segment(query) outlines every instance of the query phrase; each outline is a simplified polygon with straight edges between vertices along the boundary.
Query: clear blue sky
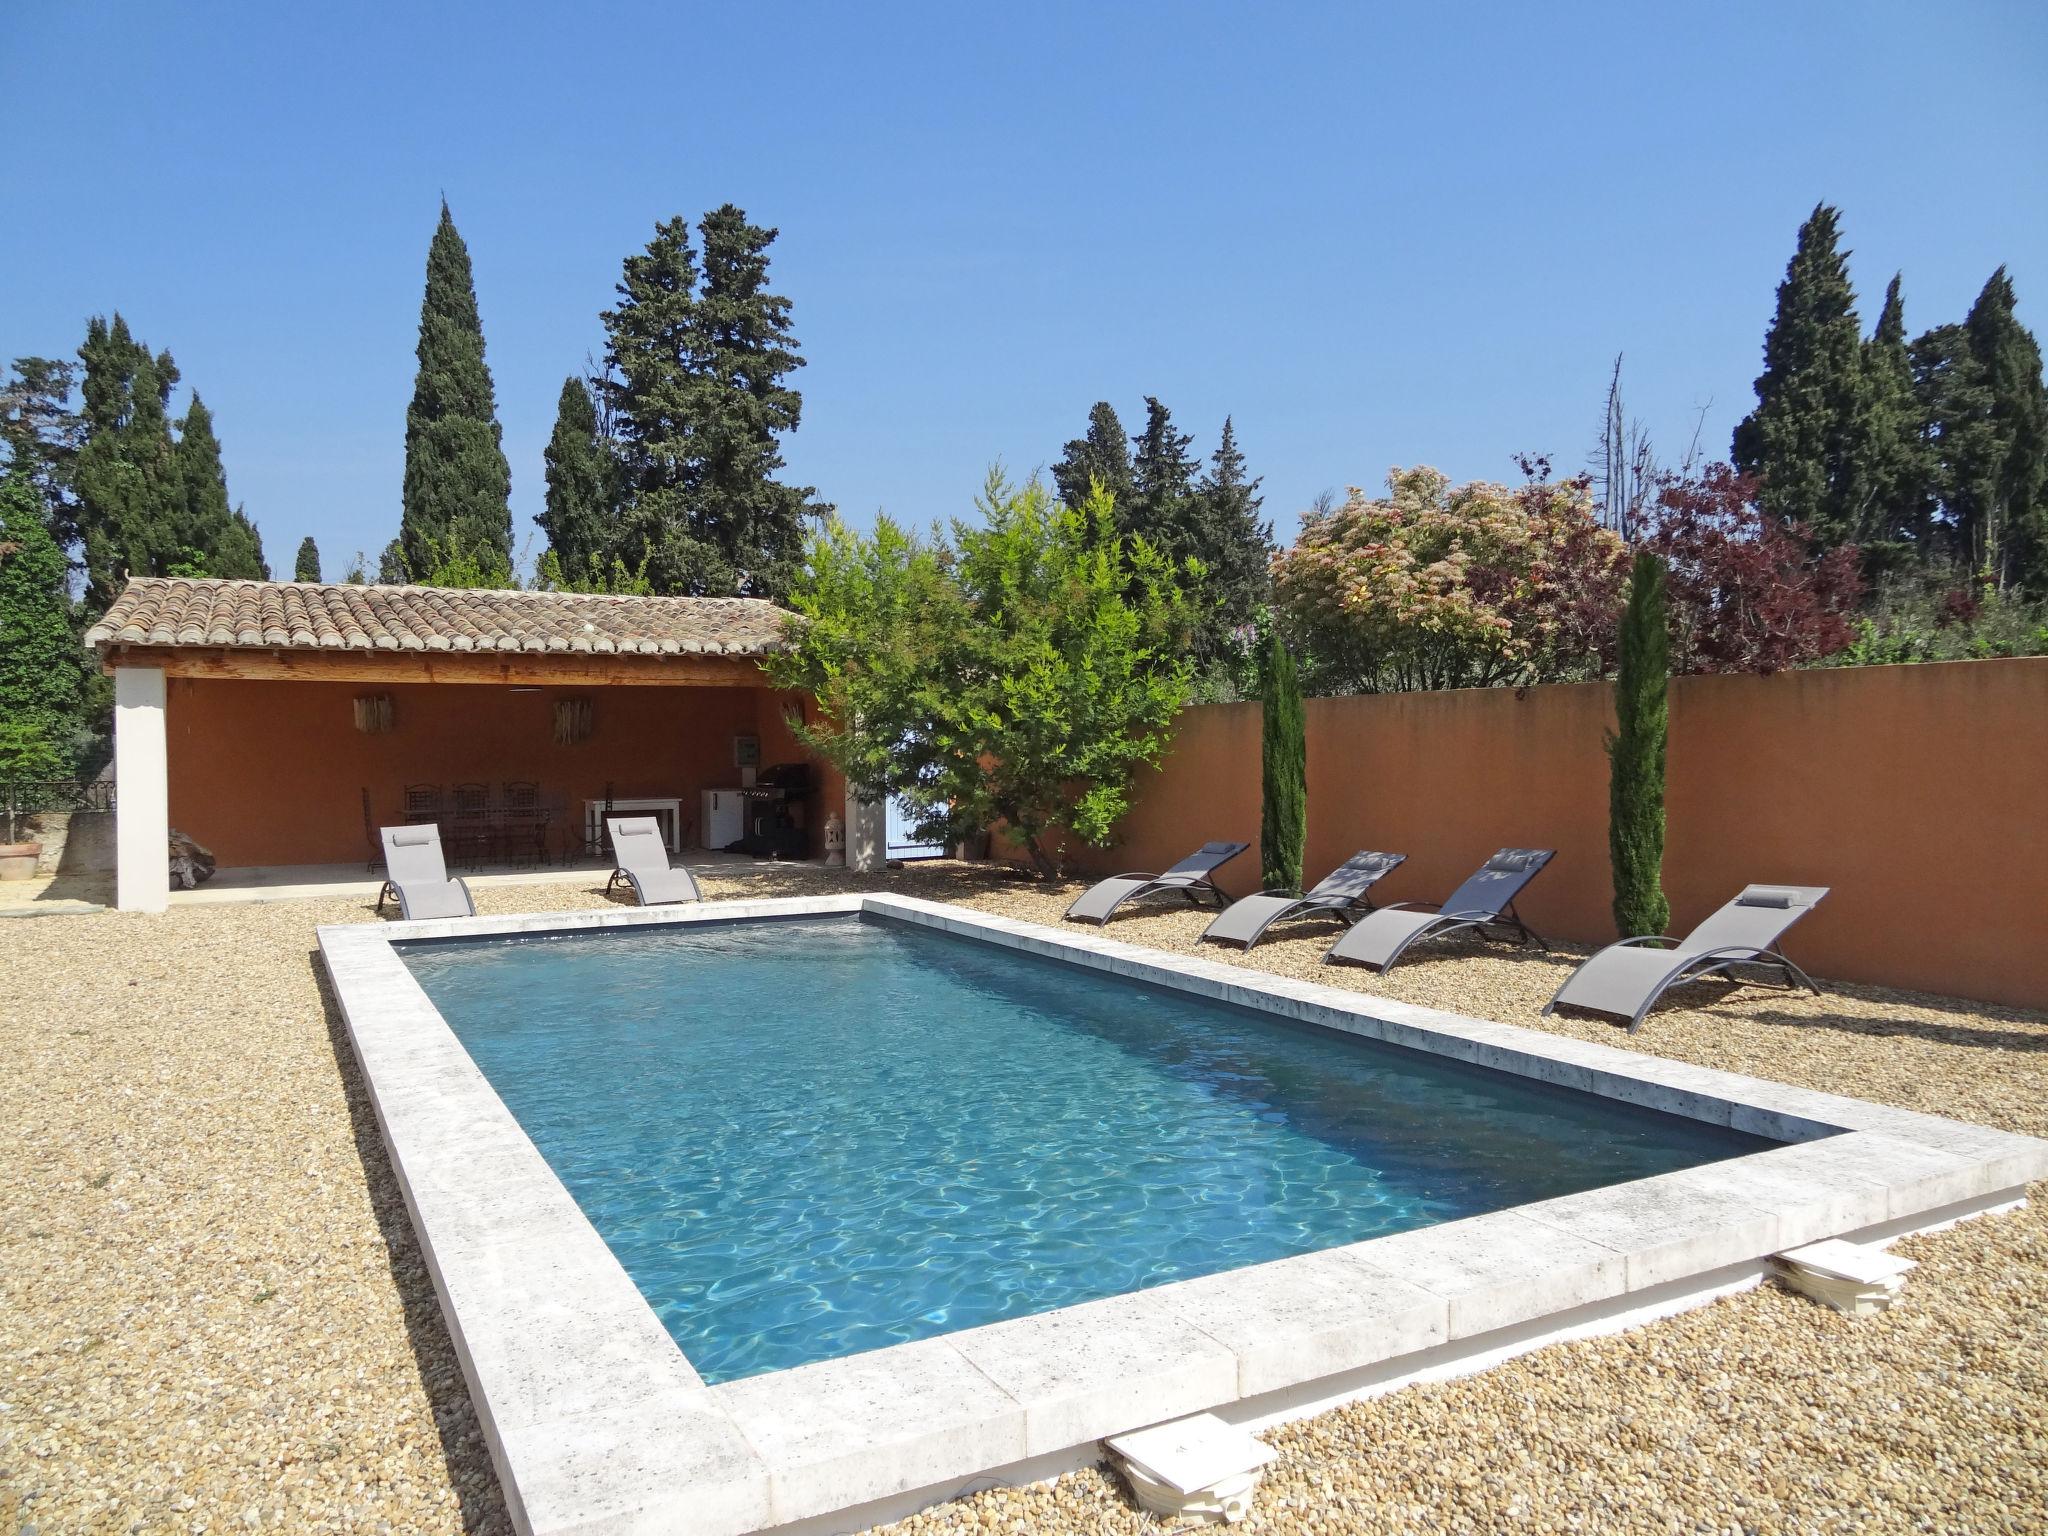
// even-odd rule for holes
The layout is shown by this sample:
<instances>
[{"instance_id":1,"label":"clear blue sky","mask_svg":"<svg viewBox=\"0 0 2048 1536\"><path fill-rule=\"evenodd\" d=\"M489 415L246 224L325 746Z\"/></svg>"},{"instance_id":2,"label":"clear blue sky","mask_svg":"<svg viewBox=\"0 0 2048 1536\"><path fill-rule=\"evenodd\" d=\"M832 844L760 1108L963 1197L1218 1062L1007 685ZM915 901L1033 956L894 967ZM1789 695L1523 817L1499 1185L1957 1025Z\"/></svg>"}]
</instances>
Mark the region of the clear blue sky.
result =
<instances>
[{"instance_id":1,"label":"clear blue sky","mask_svg":"<svg viewBox=\"0 0 2048 1536\"><path fill-rule=\"evenodd\" d=\"M231 485L284 573L303 534L316 535L330 574L394 534L425 251L443 192L472 251L522 541L542 500L542 453L561 380L595 350L620 263L662 217L733 201L780 230L774 269L810 361L790 468L860 522L880 507L914 522L963 510L992 459L1023 471L1052 460L1101 397L1133 423L1157 393L1205 451L1230 412L1284 538L1314 493L1427 461L1458 477L1508 478L1521 448L1582 464L1614 353L1626 351L1630 406L1674 455L1702 404L1714 452L1748 403L1764 325L1800 218L1822 198L1841 205L1867 322L1892 271L1903 268L1910 327L1959 317L1992 268L2011 265L2027 323L2048 331L2048 8L2037 3L1564 7L588 5L503 0L473 7L14 3L0 10L0 91L12 130L0 244L0 353L72 353L89 314L120 309L214 407Z\"/></svg>"}]
</instances>

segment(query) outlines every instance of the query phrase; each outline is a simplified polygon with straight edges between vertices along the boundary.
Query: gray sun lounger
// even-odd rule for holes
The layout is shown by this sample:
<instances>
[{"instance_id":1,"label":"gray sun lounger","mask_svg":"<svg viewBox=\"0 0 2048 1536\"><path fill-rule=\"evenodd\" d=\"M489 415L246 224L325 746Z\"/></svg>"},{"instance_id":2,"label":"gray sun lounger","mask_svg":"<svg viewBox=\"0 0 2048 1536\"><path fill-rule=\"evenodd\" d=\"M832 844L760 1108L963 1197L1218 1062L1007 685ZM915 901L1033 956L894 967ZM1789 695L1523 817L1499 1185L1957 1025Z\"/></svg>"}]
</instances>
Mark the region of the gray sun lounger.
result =
<instances>
[{"instance_id":1,"label":"gray sun lounger","mask_svg":"<svg viewBox=\"0 0 2048 1536\"><path fill-rule=\"evenodd\" d=\"M1555 850L1506 848L1493 855L1440 906L1428 903L1397 903L1373 912L1343 933L1325 954L1324 963L1357 963L1388 971L1412 943L1470 928L1489 938L1491 929L1500 929L1535 947L1548 949L1547 944L1521 920L1514 908L1514 900L1554 856Z\"/></svg>"},{"instance_id":2,"label":"gray sun lounger","mask_svg":"<svg viewBox=\"0 0 2048 1536\"><path fill-rule=\"evenodd\" d=\"M688 869L670 866L660 823L655 817L608 818L606 824L616 864L606 888L607 895L622 880L629 883L641 906L700 900L700 891Z\"/></svg>"},{"instance_id":3,"label":"gray sun lounger","mask_svg":"<svg viewBox=\"0 0 2048 1536\"><path fill-rule=\"evenodd\" d=\"M1407 855L1361 850L1300 896L1284 890L1267 890L1240 899L1217 916L1199 937L1203 940L1239 944L1248 951L1275 922L1305 917L1332 917L1347 925L1376 910L1370 896L1371 887L1405 860Z\"/></svg>"},{"instance_id":4,"label":"gray sun lounger","mask_svg":"<svg viewBox=\"0 0 2048 1536\"><path fill-rule=\"evenodd\" d=\"M1104 879L1077 898L1062 916L1067 920L1105 925L1114 912L1127 901L1151 895L1179 893L1194 905L1213 900L1219 908L1228 905L1229 897L1213 880L1214 871L1249 848L1245 842L1209 842L1161 874L1131 872Z\"/></svg>"},{"instance_id":5,"label":"gray sun lounger","mask_svg":"<svg viewBox=\"0 0 2048 1536\"><path fill-rule=\"evenodd\" d=\"M1597 952L1575 970L1544 1009L1546 1015L1562 1004L1628 1019L1632 1034L1666 989L1739 967L1760 967L1783 976L1782 983L1766 983L1789 991L1803 985L1818 994L1820 988L1778 948L1784 933L1828 894L1829 888L1752 885L1700 923L1684 940L1662 936L1630 937Z\"/></svg>"},{"instance_id":6,"label":"gray sun lounger","mask_svg":"<svg viewBox=\"0 0 2048 1536\"><path fill-rule=\"evenodd\" d=\"M465 881L447 875L438 826L430 822L379 829L386 863L387 880L378 895L376 910L382 912L387 893L396 893L403 919L475 916L475 908Z\"/></svg>"}]
</instances>

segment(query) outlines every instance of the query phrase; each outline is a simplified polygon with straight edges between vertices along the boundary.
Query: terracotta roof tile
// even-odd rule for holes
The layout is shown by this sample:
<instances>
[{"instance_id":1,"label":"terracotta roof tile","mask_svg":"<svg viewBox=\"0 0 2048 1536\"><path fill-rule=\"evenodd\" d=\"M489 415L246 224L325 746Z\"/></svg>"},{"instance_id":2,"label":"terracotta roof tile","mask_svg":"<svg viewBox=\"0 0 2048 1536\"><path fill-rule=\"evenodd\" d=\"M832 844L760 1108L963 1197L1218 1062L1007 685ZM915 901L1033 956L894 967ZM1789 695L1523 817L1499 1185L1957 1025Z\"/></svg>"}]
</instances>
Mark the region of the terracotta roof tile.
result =
<instances>
[{"instance_id":1,"label":"terracotta roof tile","mask_svg":"<svg viewBox=\"0 0 2048 1536\"><path fill-rule=\"evenodd\" d=\"M763 599L652 597L170 578L134 578L85 637L87 646L133 645L375 650L581 652L758 656L779 647L786 612Z\"/></svg>"}]
</instances>

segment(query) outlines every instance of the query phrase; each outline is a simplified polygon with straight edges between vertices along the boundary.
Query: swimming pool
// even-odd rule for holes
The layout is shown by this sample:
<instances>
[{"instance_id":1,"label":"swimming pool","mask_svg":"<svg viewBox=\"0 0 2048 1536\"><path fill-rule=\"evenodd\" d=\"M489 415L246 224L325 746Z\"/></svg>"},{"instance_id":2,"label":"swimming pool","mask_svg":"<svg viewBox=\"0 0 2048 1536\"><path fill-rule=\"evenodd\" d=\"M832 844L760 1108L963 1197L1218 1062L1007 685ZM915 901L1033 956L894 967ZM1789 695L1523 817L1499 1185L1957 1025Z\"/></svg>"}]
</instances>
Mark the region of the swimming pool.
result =
<instances>
[{"instance_id":1,"label":"swimming pool","mask_svg":"<svg viewBox=\"0 0 2048 1536\"><path fill-rule=\"evenodd\" d=\"M851 915L402 945L405 964L706 1382L716 1384L1746 1155L1777 1144L1762 1136L1287 1020L887 919Z\"/></svg>"}]
</instances>

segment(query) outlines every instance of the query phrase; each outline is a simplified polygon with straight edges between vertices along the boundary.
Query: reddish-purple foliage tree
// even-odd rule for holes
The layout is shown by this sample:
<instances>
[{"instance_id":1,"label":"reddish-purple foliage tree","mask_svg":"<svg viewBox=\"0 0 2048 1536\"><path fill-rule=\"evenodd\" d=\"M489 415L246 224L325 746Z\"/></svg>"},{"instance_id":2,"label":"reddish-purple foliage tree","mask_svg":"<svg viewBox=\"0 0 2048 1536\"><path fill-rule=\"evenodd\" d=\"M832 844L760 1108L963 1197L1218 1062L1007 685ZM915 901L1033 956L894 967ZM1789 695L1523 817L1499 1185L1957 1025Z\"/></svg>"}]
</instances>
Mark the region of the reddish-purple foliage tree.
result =
<instances>
[{"instance_id":1,"label":"reddish-purple foliage tree","mask_svg":"<svg viewBox=\"0 0 2048 1536\"><path fill-rule=\"evenodd\" d=\"M1726 464L1710 464L1695 476L1665 475L1645 547L1665 560L1672 627L1671 666L1674 673L1745 672L1767 674L1820 659L1845 649L1855 638L1850 620L1862 590L1857 550L1849 546L1819 551L1803 526L1767 517L1756 504L1757 481Z\"/></svg>"}]
</instances>

